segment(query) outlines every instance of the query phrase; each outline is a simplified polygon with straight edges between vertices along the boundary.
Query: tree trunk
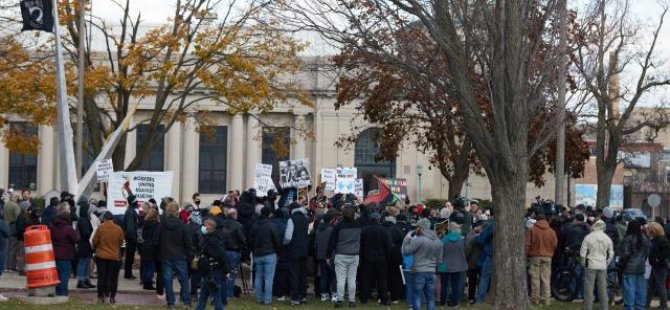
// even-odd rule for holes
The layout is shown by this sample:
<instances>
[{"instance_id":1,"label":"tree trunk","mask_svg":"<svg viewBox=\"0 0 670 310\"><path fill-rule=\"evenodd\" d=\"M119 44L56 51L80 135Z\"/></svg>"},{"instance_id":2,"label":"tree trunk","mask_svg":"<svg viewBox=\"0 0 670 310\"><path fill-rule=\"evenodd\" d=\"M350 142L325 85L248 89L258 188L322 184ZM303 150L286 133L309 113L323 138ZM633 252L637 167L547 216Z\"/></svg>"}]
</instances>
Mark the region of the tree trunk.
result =
<instances>
[{"instance_id":1,"label":"tree trunk","mask_svg":"<svg viewBox=\"0 0 670 310\"><path fill-rule=\"evenodd\" d=\"M525 309L528 303L527 276L524 242L518 240L524 240L525 232L523 217L526 193L526 173L520 172L515 173L497 173L489 178L492 182L493 214L495 222L494 238L493 271L490 292L488 300L492 304L494 309ZM521 170L526 169L520 166Z\"/></svg>"},{"instance_id":2,"label":"tree trunk","mask_svg":"<svg viewBox=\"0 0 670 310\"><path fill-rule=\"evenodd\" d=\"M449 180L448 197L448 199L451 199L457 196L461 195L463 187L467 178L459 178L455 176Z\"/></svg>"},{"instance_id":3,"label":"tree trunk","mask_svg":"<svg viewBox=\"0 0 670 310\"><path fill-rule=\"evenodd\" d=\"M615 174L618 162L617 161L616 156L609 155L608 157L602 160L597 160L597 193L596 208L603 208L609 206L610 196L611 187L614 174Z\"/></svg>"},{"instance_id":4,"label":"tree trunk","mask_svg":"<svg viewBox=\"0 0 670 310\"><path fill-rule=\"evenodd\" d=\"M117 146L114 150L112 154L112 159L115 172L116 171L126 171L125 162L126 144L126 140L127 134L124 134L124 135L120 140Z\"/></svg>"}]
</instances>

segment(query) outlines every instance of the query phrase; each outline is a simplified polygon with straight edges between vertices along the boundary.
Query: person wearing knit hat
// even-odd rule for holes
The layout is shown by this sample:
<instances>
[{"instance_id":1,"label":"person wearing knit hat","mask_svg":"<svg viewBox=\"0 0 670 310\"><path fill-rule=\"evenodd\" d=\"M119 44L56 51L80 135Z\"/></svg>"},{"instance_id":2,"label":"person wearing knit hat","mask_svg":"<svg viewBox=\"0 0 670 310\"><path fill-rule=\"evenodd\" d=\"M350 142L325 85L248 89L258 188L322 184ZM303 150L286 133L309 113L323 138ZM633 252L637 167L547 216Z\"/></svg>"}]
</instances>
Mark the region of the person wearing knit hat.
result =
<instances>
[{"instance_id":1,"label":"person wearing knit hat","mask_svg":"<svg viewBox=\"0 0 670 310\"><path fill-rule=\"evenodd\" d=\"M391 254L390 249L394 246L387 231L380 223L381 215L375 212L370 215L370 221L361 232L360 256L362 261L360 271L361 276L360 283L360 299L362 304L366 304L371 295L371 288L373 283L372 278L376 280L378 296L382 305L388 305L388 282L387 276L389 264L388 263L388 258Z\"/></svg>"},{"instance_id":2,"label":"person wearing knit hat","mask_svg":"<svg viewBox=\"0 0 670 310\"><path fill-rule=\"evenodd\" d=\"M443 250L442 249L442 243L438 238L435 232L430 229L431 223L429 219L423 218L417 222L417 237L413 240L410 236L406 237L404 250L405 254L414 254L414 259L412 265L412 271L414 280L413 287L414 296L413 309L422 309L422 299L424 292L426 302L428 309L435 309L435 297L434 293L435 277L435 271L442 259Z\"/></svg>"}]
</instances>

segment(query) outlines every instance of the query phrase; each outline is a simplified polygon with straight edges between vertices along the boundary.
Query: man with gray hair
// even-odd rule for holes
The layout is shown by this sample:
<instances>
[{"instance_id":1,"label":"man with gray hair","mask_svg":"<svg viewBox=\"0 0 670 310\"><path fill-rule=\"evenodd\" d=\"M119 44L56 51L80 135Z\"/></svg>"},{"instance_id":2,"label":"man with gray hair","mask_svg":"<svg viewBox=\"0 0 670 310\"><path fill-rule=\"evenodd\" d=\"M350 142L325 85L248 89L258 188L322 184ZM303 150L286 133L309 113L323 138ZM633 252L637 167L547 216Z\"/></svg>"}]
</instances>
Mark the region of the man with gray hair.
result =
<instances>
[{"instance_id":1,"label":"man with gray hair","mask_svg":"<svg viewBox=\"0 0 670 310\"><path fill-rule=\"evenodd\" d=\"M415 233L416 239L408 235L405 239L405 254L414 254L414 260L412 265L413 283L408 283L408 285L412 285L414 289L413 309L421 309L422 295L425 293L426 302L428 310L435 310L435 295L434 291L435 277L435 271L442 258L442 243L439 239L434 231L430 229L431 225L430 220L423 218L418 221L418 226Z\"/></svg>"}]
</instances>

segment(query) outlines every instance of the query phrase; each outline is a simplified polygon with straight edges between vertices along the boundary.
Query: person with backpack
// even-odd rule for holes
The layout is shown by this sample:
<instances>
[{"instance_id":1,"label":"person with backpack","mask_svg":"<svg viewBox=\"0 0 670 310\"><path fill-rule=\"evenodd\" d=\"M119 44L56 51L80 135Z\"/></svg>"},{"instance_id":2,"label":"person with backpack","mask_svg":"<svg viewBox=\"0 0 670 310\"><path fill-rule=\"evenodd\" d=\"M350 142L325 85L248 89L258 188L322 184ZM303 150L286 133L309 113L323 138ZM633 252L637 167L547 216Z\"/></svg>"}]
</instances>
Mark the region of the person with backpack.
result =
<instances>
[{"instance_id":1,"label":"person with backpack","mask_svg":"<svg viewBox=\"0 0 670 310\"><path fill-rule=\"evenodd\" d=\"M619 258L620 256L619 266L623 275L623 301L625 310L645 309L646 305L646 289L645 275L646 261L650 252L649 240L642 234L642 226L639 221L635 220L629 222L626 234L621 244Z\"/></svg>"},{"instance_id":2,"label":"person with backpack","mask_svg":"<svg viewBox=\"0 0 670 310\"><path fill-rule=\"evenodd\" d=\"M209 297L213 297L214 310L224 310L224 304L222 297L226 296L225 292L226 288L226 277L229 272L225 249L225 239L222 232L216 229L217 225L216 221L212 219L206 219L203 226L201 228L201 232L204 236L200 257L198 261L198 270L202 275L202 281L199 299L196 310L204 310L207 304Z\"/></svg>"},{"instance_id":3,"label":"person with backpack","mask_svg":"<svg viewBox=\"0 0 670 310\"><path fill-rule=\"evenodd\" d=\"M648 308L654 295L658 295L660 300L660 309L667 309L667 291L665 286L670 262L670 241L666 238L663 226L653 221L649 226L649 230L652 244L649 256L649 263L652 268L650 276L647 285L649 290L647 296L647 300L646 304Z\"/></svg>"}]
</instances>

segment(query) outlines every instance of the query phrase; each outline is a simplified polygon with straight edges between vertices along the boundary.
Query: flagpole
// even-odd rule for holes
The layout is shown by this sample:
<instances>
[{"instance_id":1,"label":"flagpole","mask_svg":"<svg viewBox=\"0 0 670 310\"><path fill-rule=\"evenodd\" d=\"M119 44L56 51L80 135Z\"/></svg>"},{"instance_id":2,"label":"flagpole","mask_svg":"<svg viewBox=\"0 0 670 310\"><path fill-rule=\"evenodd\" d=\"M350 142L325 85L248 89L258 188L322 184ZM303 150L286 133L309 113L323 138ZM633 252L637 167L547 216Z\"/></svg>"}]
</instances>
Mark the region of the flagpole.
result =
<instances>
[{"instance_id":1,"label":"flagpole","mask_svg":"<svg viewBox=\"0 0 670 310\"><path fill-rule=\"evenodd\" d=\"M54 27L56 62L57 102L57 126L59 146L59 158L61 190L73 193L77 193L77 183L72 132L67 94L66 83L59 27L58 0L53 0Z\"/></svg>"},{"instance_id":2,"label":"flagpole","mask_svg":"<svg viewBox=\"0 0 670 310\"><path fill-rule=\"evenodd\" d=\"M83 133L84 83L85 55L85 43L86 32L85 23L86 1L84 0L79 0L79 34L78 38L79 43L78 50L78 97L77 106L76 139L76 151L75 156L76 176L81 178L83 158Z\"/></svg>"}]
</instances>

